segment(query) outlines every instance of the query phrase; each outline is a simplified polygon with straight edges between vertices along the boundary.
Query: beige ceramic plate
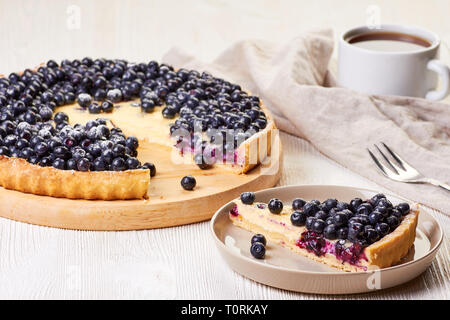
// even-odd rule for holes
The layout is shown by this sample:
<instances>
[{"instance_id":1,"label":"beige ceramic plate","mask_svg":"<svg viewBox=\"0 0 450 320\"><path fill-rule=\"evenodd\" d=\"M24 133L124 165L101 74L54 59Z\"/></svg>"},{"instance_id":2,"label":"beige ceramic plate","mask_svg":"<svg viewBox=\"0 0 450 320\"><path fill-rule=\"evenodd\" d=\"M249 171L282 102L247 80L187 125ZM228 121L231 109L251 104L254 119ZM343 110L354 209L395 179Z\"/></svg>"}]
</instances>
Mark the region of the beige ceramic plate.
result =
<instances>
[{"instance_id":1,"label":"beige ceramic plate","mask_svg":"<svg viewBox=\"0 0 450 320\"><path fill-rule=\"evenodd\" d=\"M442 241L443 235L442 229L430 213L424 210L420 211L416 238L414 246L399 265L375 271L349 273L335 269L296 254L287 249L272 243L268 243L266 249L266 258L262 260L254 259L249 252L251 233L233 225L227 214L234 204L230 202L216 212L211 221L211 230L215 241L220 253L232 269L246 277L270 286L294 291L325 294L344 294L368 292L400 285L416 277L426 270L433 260ZM317 199L322 201L332 197L340 200L349 202L353 197L369 198L378 192L370 190L340 186L312 185L273 188L256 192L256 201L266 202L275 196L283 201L289 202L297 196L308 200ZM395 204L406 200L392 195L386 195Z\"/></svg>"}]
</instances>

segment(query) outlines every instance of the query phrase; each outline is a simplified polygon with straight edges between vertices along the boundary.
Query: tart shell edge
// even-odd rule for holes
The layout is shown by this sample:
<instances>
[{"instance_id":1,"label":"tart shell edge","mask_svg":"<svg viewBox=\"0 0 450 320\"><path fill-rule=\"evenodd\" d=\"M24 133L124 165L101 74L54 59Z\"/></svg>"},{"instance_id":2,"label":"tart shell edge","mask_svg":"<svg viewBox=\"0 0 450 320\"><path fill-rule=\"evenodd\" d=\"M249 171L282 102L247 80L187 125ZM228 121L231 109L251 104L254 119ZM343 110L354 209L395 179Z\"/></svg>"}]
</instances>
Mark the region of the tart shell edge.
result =
<instances>
[{"instance_id":1,"label":"tart shell edge","mask_svg":"<svg viewBox=\"0 0 450 320\"><path fill-rule=\"evenodd\" d=\"M146 197L147 192L150 181L149 169L143 169L120 171L91 171L85 172L70 170L61 170L50 167L43 167L29 163L25 159L8 157L0 155L0 185L5 188L27 193L63 198L74 199L103 200L113 200L142 199Z\"/></svg>"}]
</instances>

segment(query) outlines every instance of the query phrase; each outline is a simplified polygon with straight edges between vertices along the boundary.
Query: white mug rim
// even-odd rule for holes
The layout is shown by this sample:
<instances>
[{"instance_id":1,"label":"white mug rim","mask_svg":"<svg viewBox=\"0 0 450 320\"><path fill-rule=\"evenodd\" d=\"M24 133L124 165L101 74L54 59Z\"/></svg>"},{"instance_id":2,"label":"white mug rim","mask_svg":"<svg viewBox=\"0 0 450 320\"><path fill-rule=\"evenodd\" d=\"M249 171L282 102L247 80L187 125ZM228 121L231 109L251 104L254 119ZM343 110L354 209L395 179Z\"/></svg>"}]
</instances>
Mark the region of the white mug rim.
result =
<instances>
[{"instance_id":1,"label":"white mug rim","mask_svg":"<svg viewBox=\"0 0 450 320\"><path fill-rule=\"evenodd\" d=\"M381 24L375 29L364 25L352 28L347 30L340 35L340 39L341 44L354 50L362 52L375 54L380 55L396 55L415 54L419 54L431 51L439 47L440 43L440 39L438 35L431 31L420 27L410 25L396 24ZM374 32L380 31L403 32L403 33L424 38L431 41L431 46L416 50L412 51L395 51L391 52L385 51L377 51L359 47L354 45L350 44L346 39L350 33L361 33L365 31L369 31ZM427 35L427 37L423 35Z\"/></svg>"}]
</instances>

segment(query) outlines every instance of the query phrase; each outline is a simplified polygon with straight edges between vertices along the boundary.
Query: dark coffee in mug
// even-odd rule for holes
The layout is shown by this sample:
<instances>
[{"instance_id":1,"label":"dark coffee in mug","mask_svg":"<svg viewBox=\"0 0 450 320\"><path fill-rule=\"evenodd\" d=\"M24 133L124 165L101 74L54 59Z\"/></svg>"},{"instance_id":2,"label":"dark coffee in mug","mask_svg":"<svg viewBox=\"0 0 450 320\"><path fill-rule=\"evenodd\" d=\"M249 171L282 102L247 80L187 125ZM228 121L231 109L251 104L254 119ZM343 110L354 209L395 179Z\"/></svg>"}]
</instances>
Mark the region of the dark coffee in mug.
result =
<instances>
[{"instance_id":1,"label":"dark coffee in mug","mask_svg":"<svg viewBox=\"0 0 450 320\"><path fill-rule=\"evenodd\" d=\"M346 39L347 42L355 46L369 50L389 52L404 52L420 50L431 46L433 44L428 40L417 36L404 33L390 32L378 32L374 31L365 33L357 34Z\"/></svg>"}]
</instances>

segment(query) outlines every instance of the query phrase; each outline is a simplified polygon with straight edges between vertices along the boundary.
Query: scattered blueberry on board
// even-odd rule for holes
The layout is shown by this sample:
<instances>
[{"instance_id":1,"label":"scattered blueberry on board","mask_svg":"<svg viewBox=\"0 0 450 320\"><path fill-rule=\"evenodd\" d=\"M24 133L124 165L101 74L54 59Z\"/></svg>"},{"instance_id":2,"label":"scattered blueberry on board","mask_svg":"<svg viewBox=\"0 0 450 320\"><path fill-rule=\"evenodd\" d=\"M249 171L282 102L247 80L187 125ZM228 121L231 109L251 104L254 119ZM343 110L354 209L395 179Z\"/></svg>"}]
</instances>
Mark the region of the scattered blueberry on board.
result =
<instances>
[{"instance_id":1,"label":"scattered blueberry on board","mask_svg":"<svg viewBox=\"0 0 450 320\"><path fill-rule=\"evenodd\" d=\"M194 189L196 185L196 180L193 176L189 175L184 177L181 179L181 185L185 190L189 190L189 191Z\"/></svg>"}]
</instances>

